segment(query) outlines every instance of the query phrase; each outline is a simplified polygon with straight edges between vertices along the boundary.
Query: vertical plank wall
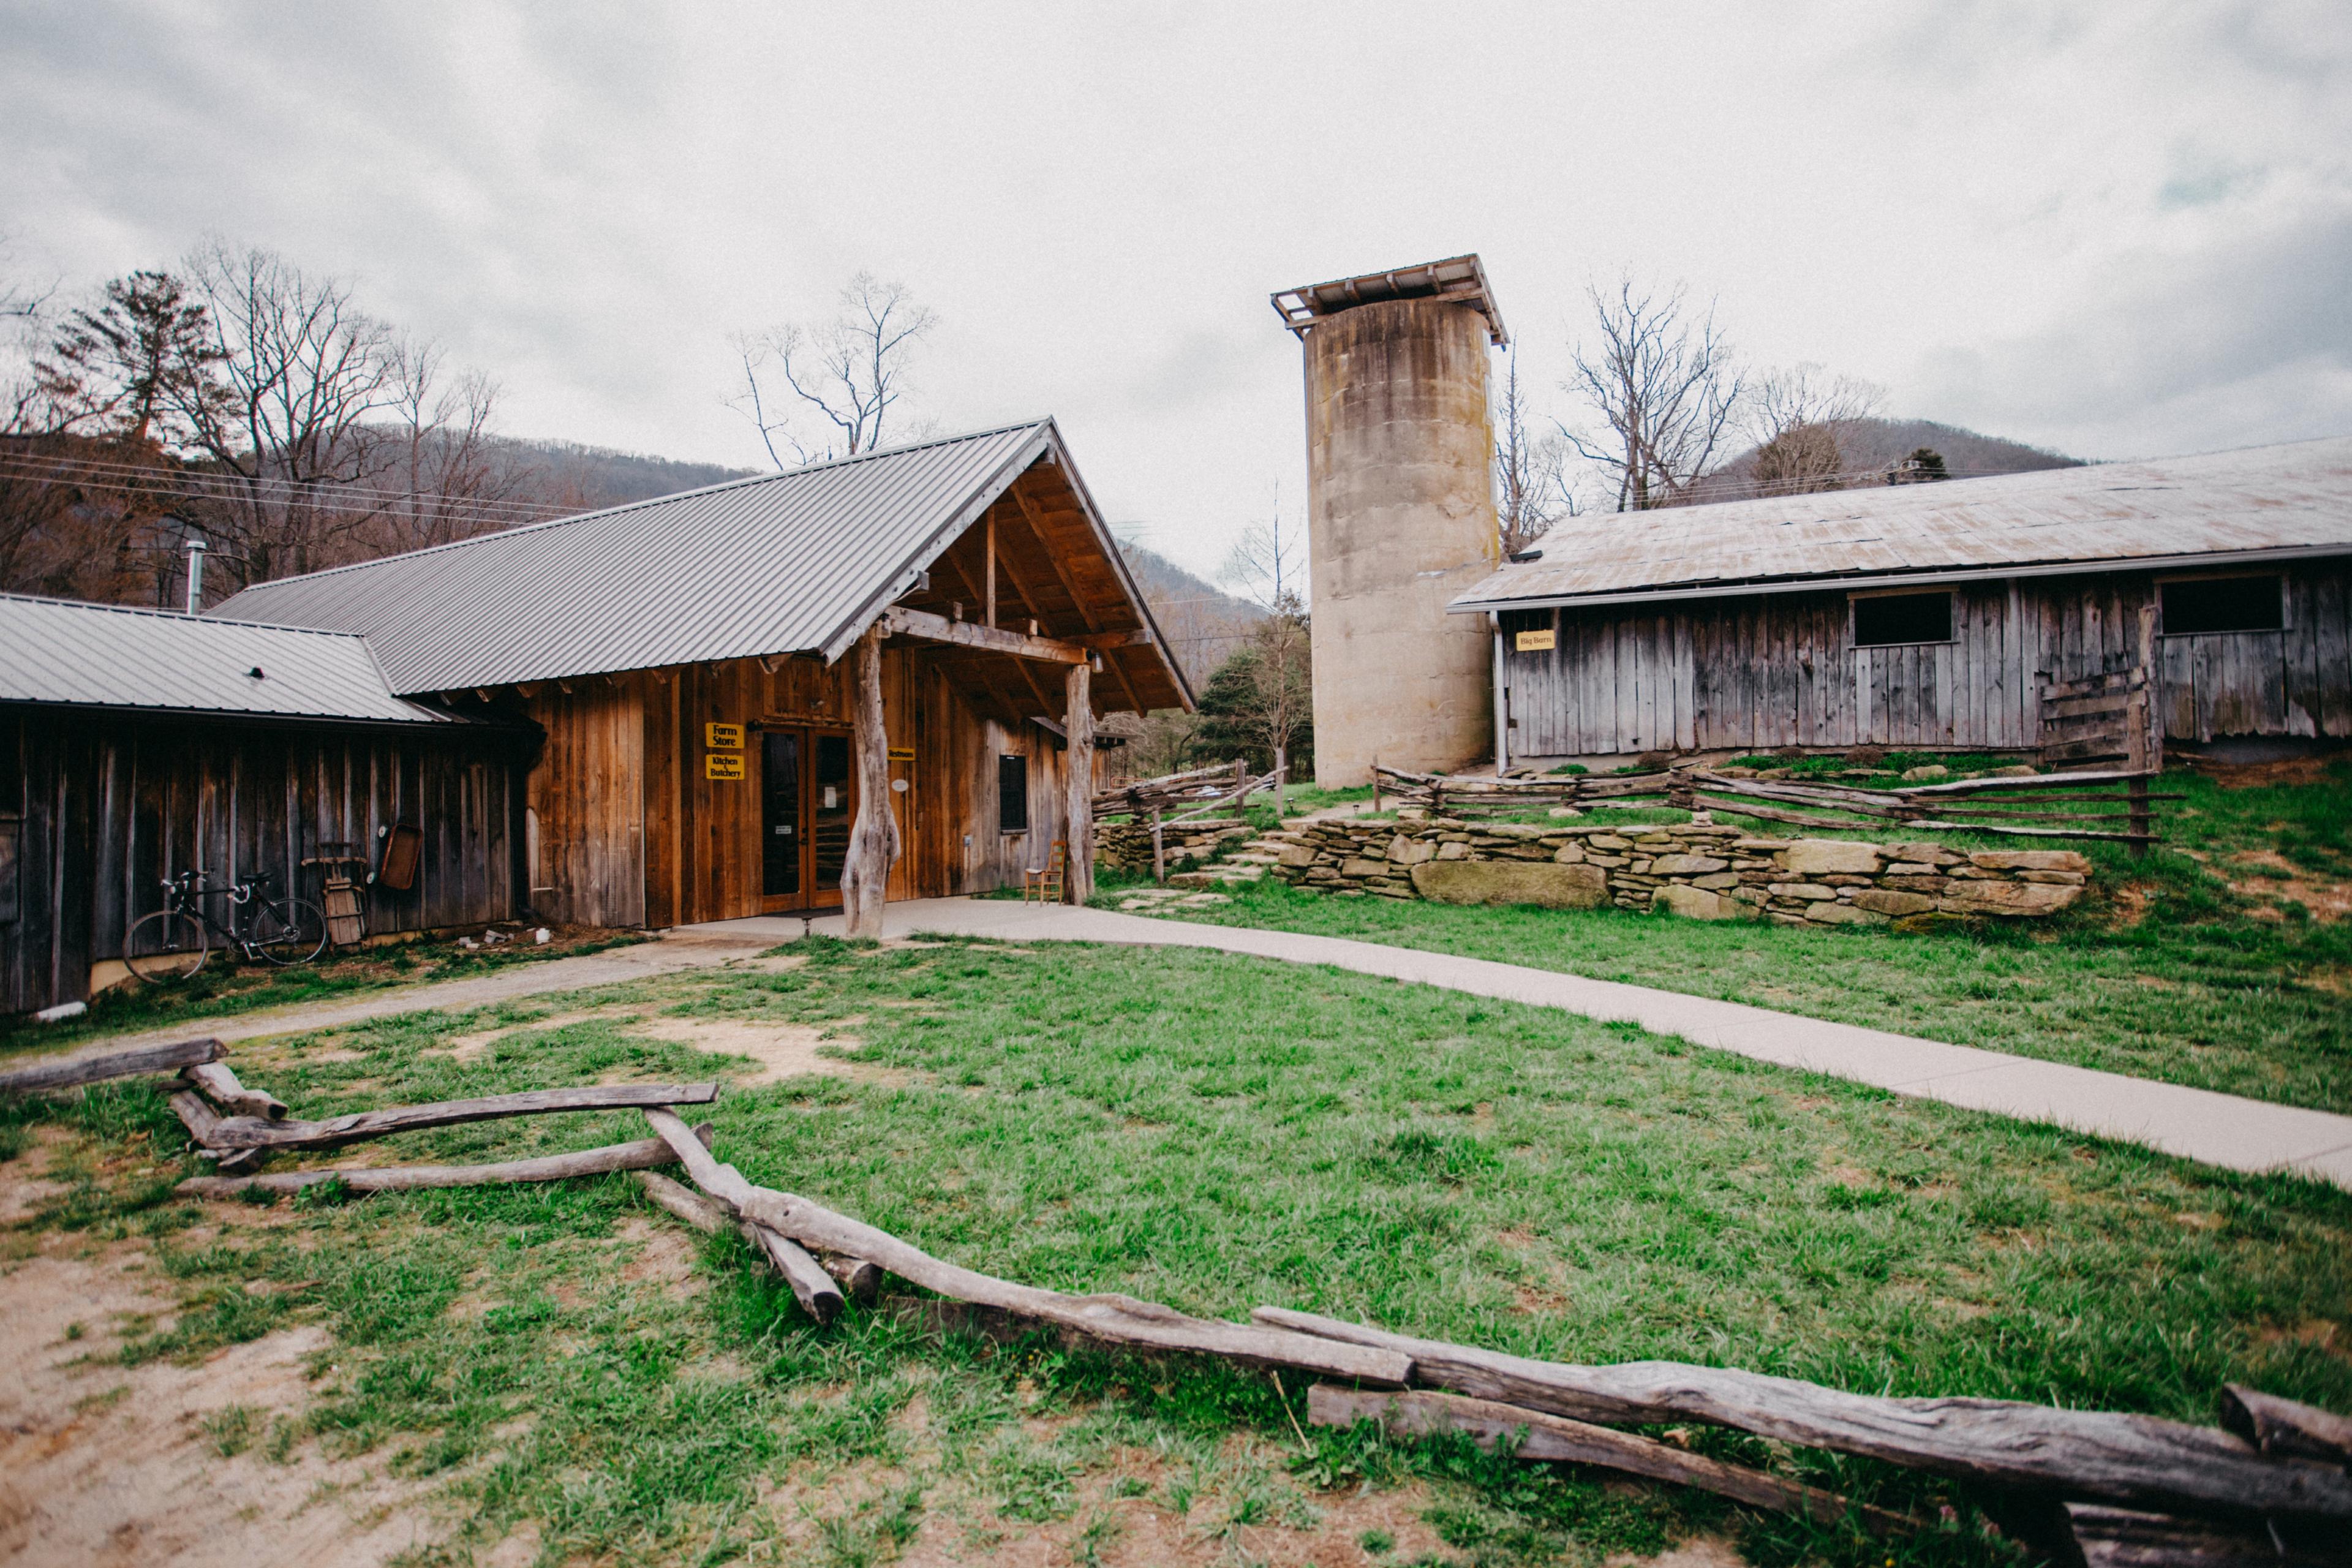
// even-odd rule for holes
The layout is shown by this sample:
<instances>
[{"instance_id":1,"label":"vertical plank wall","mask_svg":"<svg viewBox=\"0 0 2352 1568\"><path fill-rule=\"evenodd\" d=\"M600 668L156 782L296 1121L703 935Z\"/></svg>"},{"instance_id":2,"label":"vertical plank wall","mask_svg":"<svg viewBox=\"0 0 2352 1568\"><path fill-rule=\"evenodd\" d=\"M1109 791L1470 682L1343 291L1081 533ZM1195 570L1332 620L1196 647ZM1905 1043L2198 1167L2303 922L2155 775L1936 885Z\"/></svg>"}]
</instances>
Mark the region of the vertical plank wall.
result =
<instances>
[{"instance_id":1,"label":"vertical plank wall","mask_svg":"<svg viewBox=\"0 0 2352 1568\"><path fill-rule=\"evenodd\" d=\"M404 892L374 887L365 895L371 932L427 930L510 917L515 908L512 843L522 744L516 736L481 731L339 728L19 712L0 718L0 865L13 859L13 876L0 872L0 1007L15 1012L88 997L91 966L117 959L129 923L161 905L163 879L192 868L217 885L265 870L316 900L320 873L299 865L324 841L348 841L376 854L376 829L409 820L425 830L425 850L415 887Z\"/></svg>"},{"instance_id":2,"label":"vertical plank wall","mask_svg":"<svg viewBox=\"0 0 2352 1568\"><path fill-rule=\"evenodd\" d=\"M609 845L601 857L565 862L577 885L568 907L610 910L609 923L664 925L758 915L762 910L758 726L789 724L850 732L849 660L828 668L814 658L793 657L767 665L747 658L619 677L635 717L611 731L611 755L635 751L643 850L633 860L617 794L604 797L614 809L591 815ZM892 750L914 752L891 763L892 777L908 787L893 795L903 846L888 888L893 900L960 894L1016 884L1024 866L1043 863L1047 844L1064 835L1064 754L1053 735L1032 724L1011 731L986 716L954 681L938 650L893 643L883 653L885 722ZM543 845L549 842L549 811L585 786L565 781L599 768L601 740L583 738L577 752L558 747L559 728L604 733L598 721L534 706L532 714L550 729L546 759L531 784ZM999 834L996 771L1000 753L1028 758L1031 830L1020 835ZM715 781L706 776L706 724L737 723L746 727L745 777ZM623 881L641 878L641 902L631 915Z\"/></svg>"},{"instance_id":3,"label":"vertical plank wall","mask_svg":"<svg viewBox=\"0 0 2352 1568\"><path fill-rule=\"evenodd\" d=\"M1514 753L1528 755L1608 755L1658 751L1878 745L2023 751L2040 745L2039 686L2130 668L2138 611L2157 590L2148 574L2017 579L1954 586L1954 637L1947 643L1854 648L1844 593L1796 593L1607 608L1508 612L1502 617ZM2352 567L2332 560L2287 569L2284 630L2161 638L2168 736L2194 742L2231 734L2352 736ZM1554 629L1552 650L1517 652L1517 632Z\"/></svg>"}]
</instances>

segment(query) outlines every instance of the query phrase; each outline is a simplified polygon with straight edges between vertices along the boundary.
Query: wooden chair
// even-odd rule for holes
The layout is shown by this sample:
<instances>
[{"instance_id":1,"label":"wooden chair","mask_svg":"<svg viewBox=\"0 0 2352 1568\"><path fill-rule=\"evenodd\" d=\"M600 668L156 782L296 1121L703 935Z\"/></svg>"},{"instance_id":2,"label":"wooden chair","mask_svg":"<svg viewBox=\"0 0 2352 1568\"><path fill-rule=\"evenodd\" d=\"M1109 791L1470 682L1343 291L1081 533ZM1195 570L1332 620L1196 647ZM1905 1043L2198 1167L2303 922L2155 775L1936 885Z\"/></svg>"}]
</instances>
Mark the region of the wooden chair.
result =
<instances>
[{"instance_id":1,"label":"wooden chair","mask_svg":"<svg viewBox=\"0 0 2352 1568\"><path fill-rule=\"evenodd\" d=\"M1058 839L1052 842L1046 861L1043 867L1028 868L1024 870L1024 902L1027 902L1034 889L1042 901L1055 901L1061 897L1061 883L1065 877L1067 851L1066 841Z\"/></svg>"}]
</instances>

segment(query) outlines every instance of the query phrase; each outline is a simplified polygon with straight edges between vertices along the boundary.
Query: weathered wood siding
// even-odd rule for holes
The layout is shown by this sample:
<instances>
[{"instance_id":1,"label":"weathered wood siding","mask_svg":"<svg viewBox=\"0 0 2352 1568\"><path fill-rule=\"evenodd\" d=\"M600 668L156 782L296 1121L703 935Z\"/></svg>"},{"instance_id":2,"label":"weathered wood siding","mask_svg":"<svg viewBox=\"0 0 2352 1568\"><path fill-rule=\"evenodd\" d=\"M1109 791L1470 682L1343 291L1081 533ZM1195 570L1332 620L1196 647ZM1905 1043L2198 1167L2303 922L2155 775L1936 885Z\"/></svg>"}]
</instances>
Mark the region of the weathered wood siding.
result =
<instances>
[{"instance_id":1,"label":"weathered wood siding","mask_svg":"<svg viewBox=\"0 0 2352 1568\"><path fill-rule=\"evenodd\" d=\"M1847 595L1833 592L1749 596L1621 608L1510 612L1502 616L1513 753L1542 756L1875 744L1937 749L2029 750L2041 744L2040 685L2130 668L2137 611L2156 592L2152 575L2116 574L1956 585L1951 641L1889 647L1853 647ZM2352 736L2351 567L2330 560L2286 570L2284 630L2161 638L2167 736L2186 741L2231 734ZM1516 651L1517 632L1549 627L1557 631L1552 651Z\"/></svg>"},{"instance_id":2,"label":"weathered wood siding","mask_svg":"<svg viewBox=\"0 0 2352 1568\"><path fill-rule=\"evenodd\" d=\"M524 743L515 735L452 729L387 730L20 711L0 714L0 1010L21 1011L88 997L93 966L116 961L129 923L161 906L163 879L192 868L221 886L247 872L268 871L315 902L320 873L299 866L321 842L352 841L375 855L377 828L413 820L424 830L424 851L416 885L404 893L374 887L364 895L371 932L425 930L508 918L515 910L513 841Z\"/></svg>"},{"instance_id":3,"label":"weathered wood siding","mask_svg":"<svg viewBox=\"0 0 2352 1568\"><path fill-rule=\"evenodd\" d=\"M793 657L768 666L756 658L633 673L534 688L524 701L548 737L528 783L533 841L530 903L545 916L590 923L660 926L752 916L763 912L759 731L764 724L849 733L848 667ZM914 753L891 763L903 847L888 885L892 900L968 893L1016 884L1024 867L1043 864L1052 840L1065 837L1065 753L1055 736L1032 723L1011 729L983 713L960 680L949 650L892 643L884 653L885 720L892 750ZM1031 827L1024 834L1000 834L996 758L1006 753L1027 758ZM745 776L736 781L706 776L706 726L716 721L745 727Z\"/></svg>"}]
</instances>

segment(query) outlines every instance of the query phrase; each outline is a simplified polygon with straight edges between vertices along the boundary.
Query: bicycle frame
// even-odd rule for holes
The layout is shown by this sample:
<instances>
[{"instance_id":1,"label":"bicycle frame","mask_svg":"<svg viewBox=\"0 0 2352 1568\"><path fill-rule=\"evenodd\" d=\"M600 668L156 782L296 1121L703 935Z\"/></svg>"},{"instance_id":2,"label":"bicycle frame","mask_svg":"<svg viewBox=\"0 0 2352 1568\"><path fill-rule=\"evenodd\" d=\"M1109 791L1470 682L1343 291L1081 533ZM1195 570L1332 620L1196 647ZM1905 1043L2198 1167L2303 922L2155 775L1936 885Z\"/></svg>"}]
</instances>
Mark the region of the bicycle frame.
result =
<instances>
[{"instance_id":1,"label":"bicycle frame","mask_svg":"<svg viewBox=\"0 0 2352 1568\"><path fill-rule=\"evenodd\" d=\"M250 960L261 956L250 937L250 918L234 913L226 926L203 905L205 899L226 898L234 910L245 910L254 904L275 879L267 873L239 878L233 887L215 887L204 884L198 872L191 870L163 881L169 896L165 908L201 922L208 931Z\"/></svg>"}]
</instances>

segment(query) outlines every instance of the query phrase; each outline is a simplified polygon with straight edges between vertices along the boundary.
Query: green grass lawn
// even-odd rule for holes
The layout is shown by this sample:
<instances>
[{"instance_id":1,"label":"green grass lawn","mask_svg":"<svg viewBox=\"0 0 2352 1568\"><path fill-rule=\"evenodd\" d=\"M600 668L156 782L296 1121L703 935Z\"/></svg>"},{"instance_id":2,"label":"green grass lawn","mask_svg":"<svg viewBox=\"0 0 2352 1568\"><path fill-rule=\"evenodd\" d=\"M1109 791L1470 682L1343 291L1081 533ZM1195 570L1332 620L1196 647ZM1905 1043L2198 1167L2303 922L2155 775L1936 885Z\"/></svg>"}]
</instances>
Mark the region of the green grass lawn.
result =
<instances>
[{"instance_id":1,"label":"green grass lawn","mask_svg":"<svg viewBox=\"0 0 2352 1568\"><path fill-rule=\"evenodd\" d=\"M2168 844L2141 859L2113 845L2076 845L2095 862L2092 897L2074 911L2050 921L1907 934L1879 927L1816 931L1598 911L1470 909L1304 892L1270 881L1216 909L1185 909L1181 918L1351 937L1629 982L2294 1104L2352 1112L2352 920L2313 917L2352 887L2352 763L2339 763L2315 782L2231 789L2184 772L2167 774L2162 787L2189 796L2164 808ZM1590 815L1588 821L1686 820L1664 807ZM1105 879L1107 900L1135 879Z\"/></svg>"},{"instance_id":2,"label":"green grass lawn","mask_svg":"<svg viewBox=\"0 0 2352 1568\"><path fill-rule=\"evenodd\" d=\"M1596 1361L1664 1356L1788 1373L1874 1393L1989 1394L2208 1419L2225 1380L2352 1409L2352 1194L2298 1180L2221 1174L2147 1152L1688 1048L1626 1027L1349 974L1201 952L953 943L873 951L817 940L783 950L798 965L675 975L455 1017L419 1015L238 1052L238 1070L308 1115L583 1080L706 1077L714 1060L653 1033L688 1022L830 1031L852 1072L731 1089L711 1111L720 1157L973 1267L1069 1290L1119 1290L1228 1318L1275 1302L1531 1353ZM1585 1563L1718 1531L1759 1564L2027 1563L1948 1483L1697 1430L1695 1445L1950 1521L1894 1552L1686 1494L1358 1434L1292 1431L1301 1389L1255 1372L1072 1352L1041 1337L1002 1347L887 1311L816 1331L733 1240L696 1242L695 1294L629 1268L672 1229L627 1179L252 1206L175 1200L185 1141L155 1089L131 1085L0 1111L9 1151L63 1185L5 1238L11 1257L146 1239L184 1301L174 1319L130 1333L115 1360L189 1359L297 1321L329 1329L306 1405L223 1415L213 1485L304 1449L365 1453L437 1489L453 1533L416 1562L463 1562L530 1522L544 1562L884 1563L920 1539L937 1554L1058 1561L1297 1562L1317 1532L1347 1527L1346 1561L1407 1561L1350 1511L1402 1496L1438 1562ZM368 1145L371 1162L506 1159L644 1134L640 1118L621 1114L468 1125ZM496 1025L507 1032L462 1059L446 1047Z\"/></svg>"}]
</instances>

